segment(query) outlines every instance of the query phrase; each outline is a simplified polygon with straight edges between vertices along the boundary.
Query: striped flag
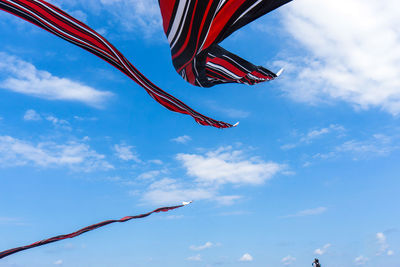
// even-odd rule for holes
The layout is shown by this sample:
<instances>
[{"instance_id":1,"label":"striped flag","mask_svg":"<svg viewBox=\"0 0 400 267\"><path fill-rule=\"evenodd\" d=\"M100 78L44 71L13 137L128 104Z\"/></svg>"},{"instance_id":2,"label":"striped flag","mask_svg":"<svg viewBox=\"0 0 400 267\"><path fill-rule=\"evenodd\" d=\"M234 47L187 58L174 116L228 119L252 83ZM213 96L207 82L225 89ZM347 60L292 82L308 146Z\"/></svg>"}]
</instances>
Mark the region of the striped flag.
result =
<instances>
[{"instance_id":1,"label":"striped flag","mask_svg":"<svg viewBox=\"0 0 400 267\"><path fill-rule=\"evenodd\" d=\"M173 63L178 73L187 81L196 86L209 87L224 83L239 83L251 85L274 79L277 75L264 67L256 66L217 45L235 31L263 15L291 1L292 0L159 0L163 21L164 30L170 44Z\"/></svg>"}]
</instances>

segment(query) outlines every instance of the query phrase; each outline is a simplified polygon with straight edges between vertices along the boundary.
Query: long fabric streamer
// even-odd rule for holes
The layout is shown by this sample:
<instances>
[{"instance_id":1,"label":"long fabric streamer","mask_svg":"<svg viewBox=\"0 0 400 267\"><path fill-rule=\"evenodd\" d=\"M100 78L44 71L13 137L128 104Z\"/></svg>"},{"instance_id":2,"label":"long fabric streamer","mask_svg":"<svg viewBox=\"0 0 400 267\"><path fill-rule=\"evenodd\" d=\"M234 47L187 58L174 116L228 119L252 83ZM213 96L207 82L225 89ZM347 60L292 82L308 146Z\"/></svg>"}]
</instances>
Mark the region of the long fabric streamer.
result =
<instances>
[{"instance_id":1,"label":"long fabric streamer","mask_svg":"<svg viewBox=\"0 0 400 267\"><path fill-rule=\"evenodd\" d=\"M196 122L202 125L212 126L219 128L228 128L233 126L233 125L207 117L197 112L178 99L159 88L149 80L134 67L117 49L102 36L90 28L86 25L55 6L42 0L0 0L0 8L27 21L32 23L57 36L82 48L94 54L109 63L122 72L145 89L150 96L166 108L172 111L192 116Z\"/></svg>"},{"instance_id":2,"label":"long fabric streamer","mask_svg":"<svg viewBox=\"0 0 400 267\"><path fill-rule=\"evenodd\" d=\"M168 207L163 207L144 214L133 216L127 216L121 219L117 220L109 220L98 223L81 229L75 232L69 234L61 235L50 238L36 242L32 244L11 249L0 252L0 259L4 258L18 252L36 247L59 241L64 239L73 238L82 234L110 224L120 222L118 223L126 222L133 219L137 219L146 217L154 213L165 212L179 208L185 206L191 202L185 202L181 205Z\"/></svg>"}]
</instances>

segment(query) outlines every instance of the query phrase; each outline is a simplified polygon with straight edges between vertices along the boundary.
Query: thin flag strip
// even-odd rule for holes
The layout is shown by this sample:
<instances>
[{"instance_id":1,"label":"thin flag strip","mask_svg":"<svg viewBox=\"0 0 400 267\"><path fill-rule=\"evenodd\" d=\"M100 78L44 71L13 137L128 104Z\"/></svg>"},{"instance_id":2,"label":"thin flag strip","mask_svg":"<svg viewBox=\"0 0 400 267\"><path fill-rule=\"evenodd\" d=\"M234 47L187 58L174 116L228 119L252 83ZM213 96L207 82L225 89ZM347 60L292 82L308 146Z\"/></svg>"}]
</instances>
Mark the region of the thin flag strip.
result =
<instances>
[{"instance_id":1,"label":"thin flag strip","mask_svg":"<svg viewBox=\"0 0 400 267\"><path fill-rule=\"evenodd\" d=\"M134 216L127 216L122 218L118 220L109 220L88 226L77 231L69 234L61 235L42 240L29 245L19 247L7 250L0 252L0 259L4 258L18 252L33 248L66 239L73 238L82 234L113 223L119 223L126 222L133 219L137 219L146 217L154 213L165 212L179 208L185 206L191 202L186 202L181 205L166 207L159 208L147 213Z\"/></svg>"},{"instance_id":2,"label":"thin flag strip","mask_svg":"<svg viewBox=\"0 0 400 267\"><path fill-rule=\"evenodd\" d=\"M88 51L101 58L121 71L134 81L144 88L149 95L163 106L172 111L192 116L201 125L213 126L219 128L228 128L233 126L231 124L212 119L197 112L176 98L161 89L150 81L141 73L111 44L102 36L90 28L86 25L55 6L42 0L0 0L0 9L8 12L32 23L55 35Z\"/></svg>"}]
</instances>

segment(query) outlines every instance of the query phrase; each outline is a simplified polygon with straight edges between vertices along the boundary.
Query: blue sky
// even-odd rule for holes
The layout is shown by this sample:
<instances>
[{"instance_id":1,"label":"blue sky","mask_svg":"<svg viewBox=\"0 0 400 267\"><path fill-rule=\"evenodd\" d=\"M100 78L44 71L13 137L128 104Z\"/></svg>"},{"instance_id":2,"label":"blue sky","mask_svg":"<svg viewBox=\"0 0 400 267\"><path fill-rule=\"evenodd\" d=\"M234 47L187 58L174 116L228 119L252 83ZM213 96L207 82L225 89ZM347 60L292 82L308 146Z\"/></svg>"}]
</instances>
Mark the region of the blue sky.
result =
<instances>
[{"instance_id":1,"label":"blue sky","mask_svg":"<svg viewBox=\"0 0 400 267\"><path fill-rule=\"evenodd\" d=\"M69 232L102 220L138 214L162 206L194 199L194 204L178 210L123 224L109 226L82 236L10 256L0 262L0 267L33 267L62 266L80 267L137 266L232 266L243 267L310 266L313 257L320 257L323 266L400 266L399 164L400 154L400 63L399 2L392 0L383 2L376 0L327 1L306 0L293 2L245 27L223 42L222 46L250 61L276 71L284 66L286 72L277 80L256 86L226 85L209 88L196 88L182 80L172 67L168 45L162 31L157 1L131 0L71 1L51 1L103 34L143 73L156 84L202 113L217 119L240 124L237 128L221 130L197 125L190 117L170 112L151 99L142 88L98 58L42 30L4 12L0 13L0 201L0 250L23 245L48 237Z\"/></svg>"}]
</instances>

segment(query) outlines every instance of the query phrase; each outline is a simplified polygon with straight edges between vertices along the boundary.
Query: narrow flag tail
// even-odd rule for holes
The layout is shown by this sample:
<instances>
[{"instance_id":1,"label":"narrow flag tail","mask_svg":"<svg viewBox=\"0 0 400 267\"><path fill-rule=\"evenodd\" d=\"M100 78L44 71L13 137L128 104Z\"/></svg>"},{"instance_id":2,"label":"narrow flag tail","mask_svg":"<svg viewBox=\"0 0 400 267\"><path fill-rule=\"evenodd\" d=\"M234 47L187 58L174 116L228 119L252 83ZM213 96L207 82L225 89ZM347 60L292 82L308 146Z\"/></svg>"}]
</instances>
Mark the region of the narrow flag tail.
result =
<instances>
[{"instance_id":1,"label":"narrow flag tail","mask_svg":"<svg viewBox=\"0 0 400 267\"><path fill-rule=\"evenodd\" d=\"M122 218L118 220L109 220L105 221L92 225L88 226L70 234L60 235L39 241L32 244L11 249L0 252L0 259L4 258L13 254L29 249L55 242L70 238L73 238L85 233L107 225L114 223L120 223L129 221L133 219L138 219L143 218L149 216L154 213L165 212L179 208L187 205L192 202L185 202L181 205L166 207L162 207L147 213L134 216L127 216Z\"/></svg>"}]
</instances>

